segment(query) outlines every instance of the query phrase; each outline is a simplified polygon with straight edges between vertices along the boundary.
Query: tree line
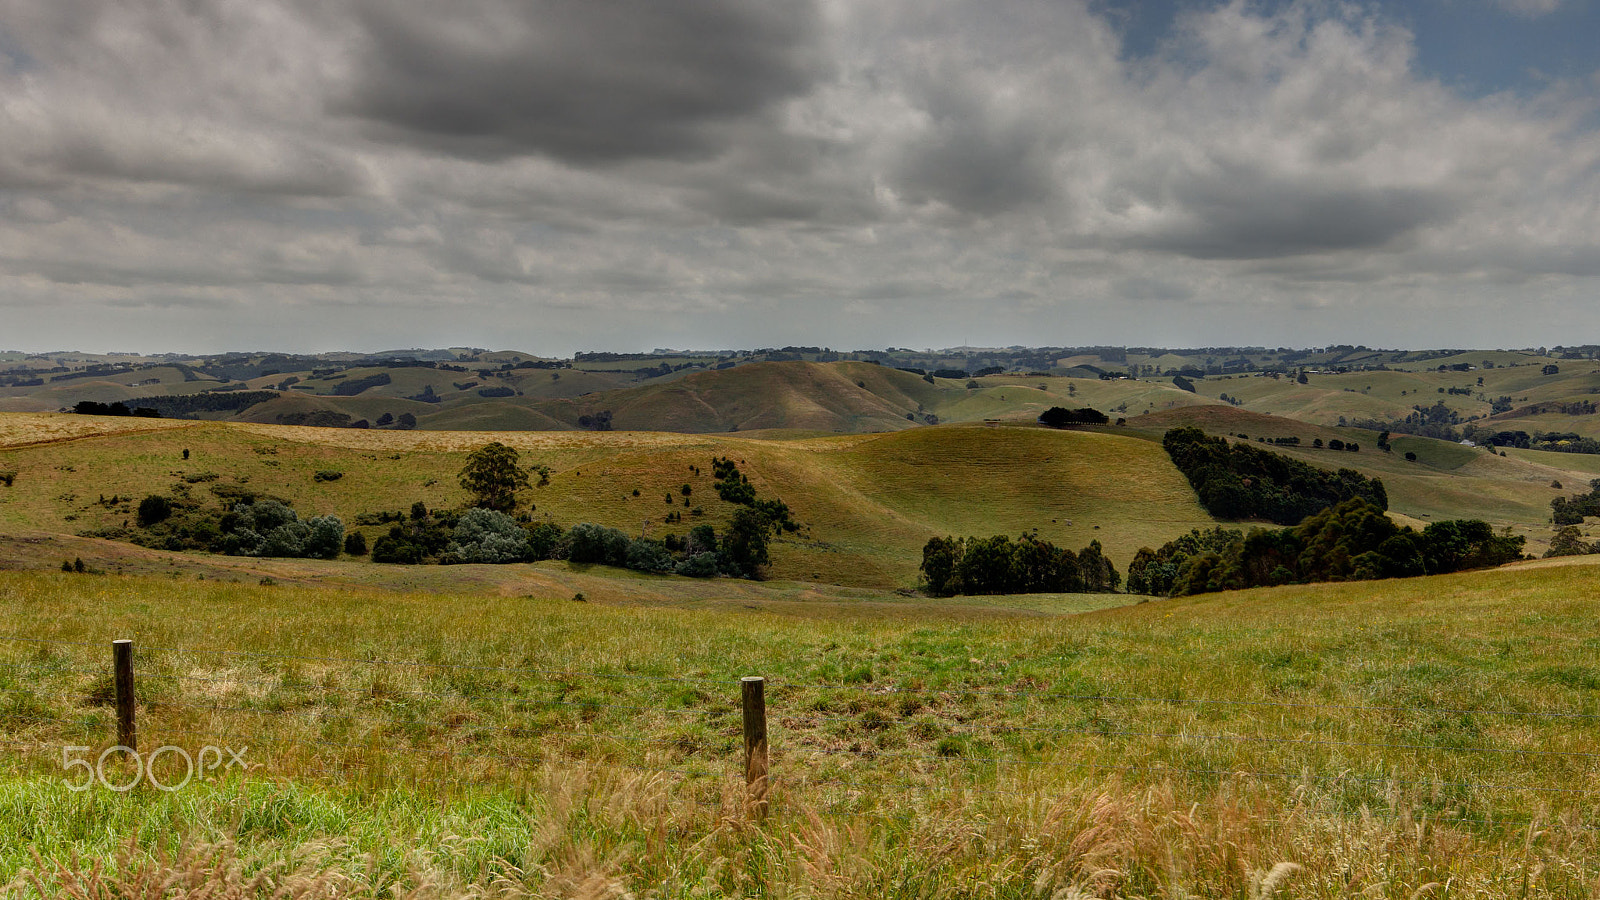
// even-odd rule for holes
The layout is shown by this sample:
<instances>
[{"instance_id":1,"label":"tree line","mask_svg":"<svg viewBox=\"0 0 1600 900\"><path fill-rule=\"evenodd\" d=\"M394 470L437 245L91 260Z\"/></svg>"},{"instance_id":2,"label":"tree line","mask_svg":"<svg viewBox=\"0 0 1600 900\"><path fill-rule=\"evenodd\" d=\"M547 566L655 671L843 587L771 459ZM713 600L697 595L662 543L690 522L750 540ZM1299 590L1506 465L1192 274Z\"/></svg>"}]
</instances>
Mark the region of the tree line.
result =
<instances>
[{"instance_id":1,"label":"tree line","mask_svg":"<svg viewBox=\"0 0 1600 900\"><path fill-rule=\"evenodd\" d=\"M1225 438L1208 436L1198 427L1180 427L1165 432L1162 446L1193 487L1202 506L1215 517L1227 519L1266 519L1278 525L1291 525L1330 506L1358 497L1380 510L1387 510L1387 493L1380 479L1369 478L1348 467L1333 472L1245 443L1231 443Z\"/></svg>"},{"instance_id":2,"label":"tree line","mask_svg":"<svg viewBox=\"0 0 1600 900\"><path fill-rule=\"evenodd\" d=\"M1133 593L1175 596L1285 584L1409 577L1496 566L1521 558L1525 539L1507 532L1497 533L1482 520L1448 520L1430 524L1421 531L1395 524L1378 505L1356 496L1310 516L1294 527L1277 529L1254 528L1247 533L1220 527L1204 531L1197 529L1157 549L1141 548L1128 568L1128 590Z\"/></svg>"},{"instance_id":3,"label":"tree line","mask_svg":"<svg viewBox=\"0 0 1600 900\"><path fill-rule=\"evenodd\" d=\"M90 415L156 418L162 417L158 410L145 406L136 406L131 408L123 402L115 402L108 404L85 400L75 404L72 411L76 414Z\"/></svg>"},{"instance_id":4,"label":"tree line","mask_svg":"<svg viewBox=\"0 0 1600 900\"><path fill-rule=\"evenodd\" d=\"M1014 540L1004 535L981 538L935 537L925 545L920 569L929 595L937 596L1011 594L1059 592L1063 593L1114 592L1120 584L1121 576L1095 540L1077 554L1039 538L1035 533L1026 533Z\"/></svg>"},{"instance_id":5,"label":"tree line","mask_svg":"<svg viewBox=\"0 0 1600 900\"><path fill-rule=\"evenodd\" d=\"M279 396L275 391L235 391L231 392L208 392L186 395L163 395L139 398L128 402L136 405L151 408L159 412L161 416L169 418L191 418L200 413L213 412L237 412L263 402L275 399Z\"/></svg>"}]
</instances>

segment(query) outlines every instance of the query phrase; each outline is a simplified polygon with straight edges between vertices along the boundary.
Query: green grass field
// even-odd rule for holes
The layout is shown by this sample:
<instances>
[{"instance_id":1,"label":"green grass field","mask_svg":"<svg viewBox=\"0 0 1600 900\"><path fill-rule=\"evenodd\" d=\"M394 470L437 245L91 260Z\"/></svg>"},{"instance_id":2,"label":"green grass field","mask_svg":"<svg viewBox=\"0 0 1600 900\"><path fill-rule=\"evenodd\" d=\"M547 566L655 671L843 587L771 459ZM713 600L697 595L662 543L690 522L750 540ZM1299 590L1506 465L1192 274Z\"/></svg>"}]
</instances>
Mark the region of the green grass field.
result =
<instances>
[{"instance_id":1,"label":"green grass field","mask_svg":"<svg viewBox=\"0 0 1600 900\"><path fill-rule=\"evenodd\" d=\"M0 573L0 735L8 746L0 788L0 878L14 896L45 895L132 896L132 884L167 878L268 896L239 886L265 871L281 886L342 884L340 896L390 896L421 887L424 896L1257 897L1271 871L1280 897L1591 896L1598 880L1593 754L1600 716L1594 565L1581 561L1409 581L1279 588L1081 612L1070 597L1009 609L1007 597L966 605L874 602L869 595L693 607L530 597L254 586L185 579ZM137 640L141 747L247 746L250 769L215 774L177 791L68 791L60 747L85 746L96 757L115 733L105 697L111 638ZM738 677L765 675L774 780L771 817L758 824L743 809ZM183 775L170 751L157 771L170 783ZM110 764L109 782L133 774Z\"/></svg>"}]
</instances>

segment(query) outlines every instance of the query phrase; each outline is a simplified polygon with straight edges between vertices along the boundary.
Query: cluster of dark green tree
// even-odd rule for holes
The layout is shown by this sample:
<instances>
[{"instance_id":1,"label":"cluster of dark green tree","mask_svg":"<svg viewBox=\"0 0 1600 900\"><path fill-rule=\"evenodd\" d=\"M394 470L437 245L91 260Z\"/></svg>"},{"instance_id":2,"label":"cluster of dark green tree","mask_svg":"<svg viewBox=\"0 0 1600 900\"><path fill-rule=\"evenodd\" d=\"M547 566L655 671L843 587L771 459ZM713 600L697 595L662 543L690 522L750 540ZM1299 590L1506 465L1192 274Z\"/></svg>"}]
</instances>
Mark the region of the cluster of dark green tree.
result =
<instances>
[{"instance_id":1,"label":"cluster of dark green tree","mask_svg":"<svg viewBox=\"0 0 1600 900\"><path fill-rule=\"evenodd\" d=\"M83 415L120 416L129 416L151 418L159 418L161 413L150 407L137 407L131 408L122 402L115 402L108 404L84 400L75 404L72 412Z\"/></svg>"},{"instance_id":2,"label":"cluster of dark green tree","mask_svg":"<svg viewBox=\"0 0 1600 900\"><path fill-rule=\"evenodd\" d=\"M1600 516L1600 478L1590 481L1591 491L1571 497L1555 497L1551 502L1553 524L1557 526L1580 525L1586 516Z\"/></svg>"},{"instance_id":3,"label":"cluster of dark green tree","mask_svg":"<svg viewBox=\"0 0 1600 900\"><path fill-rule=\"evenodd\" d=\"M1036 534L1025 534L1014 540L1001 534L987 538L932 538L924 547L921 569L928 593L935 596L1046 593L1115 592L1122 576L1105 556L1097 540L1076 554L1038 538Z\"/></svg>"},{"instance_id":4,"label":"cluster of dark green tree","mask_svg":"<svg viewBox=\"0 0 1600 900\"><path fill-rule=\"evenodd\" d=\"M1413 406L1414 411L1402 419L1381 420L1372 418L1356 419L1348 423L1353 427L1453 441L1459 441L1463 434L1455 428L1465 422L1460 413L1439 400L1429 407ZM1340 424L1346 424L1342 418Z\"/></svg>"},{"instance_id":5,"label":"cluster of dark green tree","mask_svg":"<svg viewBox=\"0 0 1600 900\"><path fill-rule=\"evenodd\" d=\"M371 375L342 381L333 387L332 394L336 396L347 397L356 396L373 387L388 385L393 380L388 372L380 372Z\"/></svg>"},{"instance_id":6,"label":"cluster of dark green tree","mask_svg":"<svg viewBox=\"0 0 1600 900\"><path fill-rule=\"evenodd\" d=\"M1194 531L1155 550L1141 547L1128 569L1128 592L1164 596L1178 596L1273 585L1420 576L1497 566L1523 557L1524 537L1496 532L1481 520L1451 520L1432 523L1421 531L1395 524L1382 509L1363 498L1353 498L1310 516L1292 528Z\"/></svg>"},{"instance_id":7,"label":"cluster of dark green tree","mask_svg":"<svg viewBox=\"0 0 1600 900\"><path fill-rule=\"evenodd\" d=\"M1547 558L1565 556L1600 554L1600 542L1587 542L1577 525L1571 524L1558 527L1553 536L1549 547L1543 555Z\"/></svg>"},{"instance_id":8,"label":"cluster of dark green tree","mask_svg":"<svg viewBox=\"0 0 1600 900\"><path fill-rule=\"evenodd\" d=\"M1225 438L1209 436L1196 427L1181 427L1165 432L1163 446L1194 488L1203 507L1214 516L1227 519L1263 518L1281 525L1291 525L1330 506L1354 498L1361 498L1381 510L1387 509L1387 495L1382 482L1346 468L1330 472L1247 443L1232 444Z\"/></svg>"},{"instance_id":9,"label":"cluster of dark green tree","mask_svg":"<svg viewBox=\"0 0 1600 900\"><path fill-rule=\"evenodd\" d=\"M373 543L371 555L373 562L399 564L517 563L556 559L582 564L606 565L651 573L703 577L726 576L756 578L768 560L766 548L771 526L753 517L736 518L720 536L711 525L698 525L685 537L670 535L661 541L632 537L615 528L585 522L564 530L556 523L521 520L504 512L479 506L465 511L429 510L419 503Z\"/></svg>"},{"instance_id":10,"label":"cluster of dark green tree","mask_svg":"<svg viewBox=\"0 0 1600 900\"><path fill-rule=\"evenodd\" d=\"M302 519L287 503L275 498L248 496L238 499L219 492L223 507L207 507L186 496L149 495L139 503L136 516L137 530L121 530L114 536L145 546L170 550L200 550L237 556L335 559L340 553L345 539L344 524L333 514Z\"/></svg>"},{"instance_id":11,"label":"cluster of dark green tree","mask_svg":"<svg viewBox=\"0 0 1600 900\"><path fill-rule=\"evenodd\" d=\"M793 520L790 509L779 499L763 500L758 498L755 490L748 478L740 472L734 460L724 457L713 457L714 488L722 500L749 508L769 522L771 528L791 533L798 530L799 524Z\"/></svg>"},{"instance_id":12,"label":"cluster of dark green tree","mask_svg":"<svg viewBox=\"0 0 1600 900\"><path fill-rule=\"evenodd\" d=\"M585 522L564 530L554 522L535 522L526 513L514 517L518 491L529 487L532 475L540 486L549 484L550 470L541 465L523 468L517 450L495 441L470 454L459 476L460 484L474 496L474 507L463 512L430 510L422 503L414 504L409 516L400 513L363 516L358 522L395 522L372 546L372 561L387 563L507 563L559 559L585 564L602 564L661 574L672 573L694 577L732 576L757 579L769 562L769 541L775 530L797 530L787 506L778 500L762 501L731 459L713 459L719 493L740 506L721 535L710 525L698 525L685 537L669 535L659 542L644 537L634 538L617 529Z\"/></svg>"},{"instance_id":13,"label":"cluster of dark green tree","mask_svg":"<svg viewBox=\"0 0 1600 900\"><path fill-rule=\"evenodd\" d=\"M1462 432L1480 444L1557 452L1588 454L1600 454L1600 441L1571 432L1535 432L1531 434L1522 430L1487 433L1482 430L1474 431L1470 429Z\"/></svg>"},{"instance_id":14,"label":"cluster of dark green tree","mask_svg":"<svg viewBox=\"0 0 1600 900\"><path fill-rule=\"evenodd\" d=\"M140 398L129 402L137 406L154 409L164 418L195 418L199 413L218 412L236 412L276 398L278 394L271 391L234 391L230 392L209 391L188 395L162 395Z\"/></svg>"},{"instance_id":15,"label":"cluster of dark green tree","mask_svg":"<svg viewBox=\"0 0 1600 900\"><path fill-rule=\"evenodd\" d=\"M1089 407L1071 410L1060 407L1051 407L1038 417L1039 424L1054 428L1061 428L1073 425L1104 425L1109 423L1109 419L1104 413Z\"/></svg>"}]
</instances>

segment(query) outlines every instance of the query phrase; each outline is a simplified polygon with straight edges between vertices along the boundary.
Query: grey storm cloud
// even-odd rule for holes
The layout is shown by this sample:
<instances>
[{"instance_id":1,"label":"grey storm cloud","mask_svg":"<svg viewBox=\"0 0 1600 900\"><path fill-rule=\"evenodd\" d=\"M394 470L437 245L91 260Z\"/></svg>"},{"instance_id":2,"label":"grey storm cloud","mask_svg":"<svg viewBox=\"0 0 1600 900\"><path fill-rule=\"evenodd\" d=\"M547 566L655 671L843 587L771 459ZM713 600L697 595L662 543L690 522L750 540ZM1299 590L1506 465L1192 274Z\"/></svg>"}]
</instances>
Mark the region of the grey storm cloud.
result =
<instances>
[{"instance_id":1,"label":"grey storm cloud","mask_svg":"<svg viewBox=\"0 0 1600 900\"><path fill-rule=\"evenodd\" d=\"M487 339L550 348L625 346L939 341L1151 341L1252 339L1223 318L1287 327L1289 311L1311 309L1367 343L1417 326L1393 317L1394 299L1492 311L1503 285L1518 285L1520 300L1585 323L1600 254L1600 148L1595 84L1554 84L1530 96L1463 97L1418 69L1412 36L1375 7L1319 2L1195 4L1147 56L1130 56L1112 15L1090 0L615 0L248 0L0 0L0 305L42 311L7 319L15 340L57 345L76 335L63 321L157 341L190 333L184 309L205 311L207 339L295 335L280 311L338 306L341 317L315 334L354 347L369 326L397 346ZM65 305L85 313L68 319L45 312ZM1527 12L1551 3L1504 0Z\"/></svg>"},{"instance_id":2,"label":"grey storm cloud","mask_svg":"<svg viewBox=\"0 0 1600 900\"><path fill-rule=\"evenodd\" d=\"M1252 168L1233 166L1213 175L1188 177L1173 188L1173 210L1180 221L1132 239L1132 245L1203 259L1248 260L1352 250L1382 250L1421 226L1448 220L1460 205L1443 192L1407 187L1322 183L1309 179L1286 179Z\"/></svg>"},{"instance_id":3,"label":"grey storm cloud","mask_svg":"<svg viewBox=\"0 0 1600 900\"><path fill-rule=\"evenodd\" d=\"M673 157L714 152L716 125L761 113L775 103L805 92L824 71L818 9L808 0L772 4L758 0L621 0L599 3L582 0L469 0L448 5L400 0L366 0L353 8L362 29L353 87L334 109L386 126L381 133L445 151L489 158L542 153L582 165L640 157Z\"/></svg>"}]
</instances>

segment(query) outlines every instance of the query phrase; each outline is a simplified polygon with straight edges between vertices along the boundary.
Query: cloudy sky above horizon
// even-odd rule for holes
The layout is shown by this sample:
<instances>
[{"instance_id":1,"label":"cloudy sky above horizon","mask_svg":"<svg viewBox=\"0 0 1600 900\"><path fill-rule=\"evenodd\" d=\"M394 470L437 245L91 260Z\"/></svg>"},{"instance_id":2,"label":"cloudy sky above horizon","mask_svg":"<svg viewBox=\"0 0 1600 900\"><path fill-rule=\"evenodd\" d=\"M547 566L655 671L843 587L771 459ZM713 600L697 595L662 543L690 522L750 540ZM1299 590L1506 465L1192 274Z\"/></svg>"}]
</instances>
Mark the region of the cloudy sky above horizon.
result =
<instances>
[{"instance_id":1,"label":"cloudy sky above horizon","mask_svg":"<svg viewBox=\"0 0 1600 900\"><path fill-rule=\"evenodd\" d=\"M0 349L183 352L481 346L551 354L664 347L1242 344L1509 347L1600 342L1600 0L1159 3L1152 0L455 0L0 0Z\"/></svg>"}]
</instances>

